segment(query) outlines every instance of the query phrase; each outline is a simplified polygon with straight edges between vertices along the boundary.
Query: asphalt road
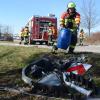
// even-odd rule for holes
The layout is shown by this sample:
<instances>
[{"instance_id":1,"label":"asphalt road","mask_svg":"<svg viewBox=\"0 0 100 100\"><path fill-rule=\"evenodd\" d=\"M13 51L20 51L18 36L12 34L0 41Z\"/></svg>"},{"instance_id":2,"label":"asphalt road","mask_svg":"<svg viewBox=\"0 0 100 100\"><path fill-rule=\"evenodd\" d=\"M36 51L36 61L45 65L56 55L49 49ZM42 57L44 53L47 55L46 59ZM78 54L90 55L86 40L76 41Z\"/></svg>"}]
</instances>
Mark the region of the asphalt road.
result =
<instances>
[{"instance_id":1,"label":"asphalt road","mask_svg":"<svg viewBox=\"0 0 100 100\"><path fill-rule=\"evenodd\" d=\"M75 51L85 52L89 52L100 53L100 45L88 45L86 46L76 46Z\"/></svg>"},{"instance_id":2,"label":"asphalt road","mask_svg":"<svg viewBox=\"0 0 100 100\"><path fill-rule=\"evenodd\" d=\"M83 46L76 46L75 49L76 52L89 52L100 53L100 45L85 45ZM51 46L43 45L26 45L20 44L22 45L15 43L0 43L0 45L13 46L18 46L31 47L44 48L51 48L49 49L53 48Z\"/></svg>"}]
</instances>

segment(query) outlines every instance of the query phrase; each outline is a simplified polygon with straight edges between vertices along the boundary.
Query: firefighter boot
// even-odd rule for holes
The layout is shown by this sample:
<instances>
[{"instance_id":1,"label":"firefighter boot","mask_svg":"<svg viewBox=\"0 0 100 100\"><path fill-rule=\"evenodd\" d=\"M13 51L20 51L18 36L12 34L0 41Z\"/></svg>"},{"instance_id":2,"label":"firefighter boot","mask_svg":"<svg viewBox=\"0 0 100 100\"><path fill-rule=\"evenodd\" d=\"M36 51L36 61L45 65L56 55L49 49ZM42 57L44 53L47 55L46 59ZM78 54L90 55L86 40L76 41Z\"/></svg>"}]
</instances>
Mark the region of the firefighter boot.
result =
<instances>
[{"instance_id":1,"label":"firefighter boot","mask_svg":"<svg viewBox=\"0 0 100 100\"><path fill-rule=\"evenodd\" d=\"M68 52L69 54L73 54L74 52L74 48L72 48L70 47Z\"/></svg>"},{"instance_id":2,"label":"firefighter boot","mask_svg":"<svg viewBox=\"0 0 100 100\"><path fill-rule=\"evenodd\" d=\"M20 44L22 44L21 40L19 43Z\"/></svg>"},{"instance_id":3,"label":"firefighter boot","mask_svg":"<svg viewBox=\"0 0 100 100\"><path fill-rule=\"evenodd\" d=\"M55 42L54 45L52 47L52 53L56 53L57 49L58 51L57 44Z\"/></svg>"}]
</instances>

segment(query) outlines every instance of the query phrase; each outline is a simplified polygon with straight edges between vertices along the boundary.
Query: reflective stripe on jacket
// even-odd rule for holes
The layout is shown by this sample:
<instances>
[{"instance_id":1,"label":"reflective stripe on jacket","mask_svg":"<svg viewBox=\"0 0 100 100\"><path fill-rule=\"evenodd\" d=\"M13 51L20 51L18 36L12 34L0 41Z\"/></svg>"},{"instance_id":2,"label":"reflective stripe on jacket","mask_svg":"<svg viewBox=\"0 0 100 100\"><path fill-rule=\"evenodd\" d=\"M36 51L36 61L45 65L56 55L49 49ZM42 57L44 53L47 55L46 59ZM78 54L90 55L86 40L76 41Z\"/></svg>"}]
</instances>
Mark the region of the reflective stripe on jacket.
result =
<instances>
[{"instance_id":1,"label":"reflective stripe on jacket","mask_svg":"<svg viewBox=\"0 0 100 100\"><path fill-rule=\"evenodd\" d=\"M24 31L24 36L29 36L29 32L28 28L25 28Z\"/></svg>"},{"instance_id":2,"label":"reflective stripe on jacket","mask_svg":"<svg viewBox=\"0 0 100 100\"><path fill-rule=\"evenodd\" d=\"M72 22L73 24L72 30L73 29L77 28L78 25L79 27L80 21L80 14L76 12L76 17L73 19L68 19L69 14L66 12L64 12L61 16L60 21L60 25L62 25L66 26L67 24L67 22Z\"/></svg>"},{"instance_id":3,"label":"reflective stripe on jacket","mask_svg":"<svg viewBox=\"0 0 100 100\"><path fill-rule=\"evenodd\" d=\"M23 37L24 36L24 32L20 32L19 35L19 37Z\"/></svg>"},{"instance_id":4,"label":"reflective stripe on jacket","mask_svg":"<svg viewBox=\"0 0 100 100\"><path fill-rule=\"evenodd\" d=\"M48 35L54 35L55 33L55 29L52 25L51 27L49 27L48 31Z\"/></svg>"},{"instance_id":5,"label":"reflective stripe on jacket","mask_svg":"<svg viewBox=\"0 0 100 100\"><path fill-rule=\"evenodd\" d=\"M21 37L23 37L24 36L24 32L21 32Z\"/></svg>"},{"instance_id":6,"label":"reflective stripe on jacket","mask_svg":"<svg viewBox=\"0 0 100 100\"><path fill-rule=\"evenodd\" d=\"M80 31L79 38L84 38L84 34L85 33L81 32Z\"/></svg>"}]
</instances>

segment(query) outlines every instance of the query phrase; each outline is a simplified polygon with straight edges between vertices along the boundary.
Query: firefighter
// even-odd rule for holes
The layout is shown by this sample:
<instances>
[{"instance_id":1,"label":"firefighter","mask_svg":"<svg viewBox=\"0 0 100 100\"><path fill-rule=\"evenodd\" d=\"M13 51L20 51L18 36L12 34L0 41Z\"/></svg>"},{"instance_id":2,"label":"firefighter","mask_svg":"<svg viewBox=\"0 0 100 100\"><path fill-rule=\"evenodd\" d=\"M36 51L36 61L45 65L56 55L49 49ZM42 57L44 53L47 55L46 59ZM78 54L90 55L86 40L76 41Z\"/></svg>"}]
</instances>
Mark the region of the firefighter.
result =
<instances>
[{"instance_id":1,"label":"firefighter","mask_svg":"<svg viewBox=\"0 0 100 100\"><path fill-rule=\"evenodd\" d=\"M24 29L24 42L25 40L24 44L28 44L29 42L29 28L26 26Z\"/></svg>"},{"instance_id":2,"label":"firefighter","mask_svg":"<svg viewBox=\"0 0 100 100\"><path fill-rule=\"evenodd\" d=\"M83 29L81 29L79 35L79 45L82 46L83 46L84 37L84 33Z\"/></svg>"},{"instance_id":3,"label":"firefighter","mask_svg":"<svg viewBox=\"0 0 100 100\"><path fill-rule=\"evenodd\" d=\"M72 33L71 38L71 42L69 48L68 53L73 53L77 42L77 32L79 29L80 19L80 15L77 11L76 13L76 6L74 2L69 2L71 3L68 3L67 7L67 11L65 12L61 15L60 23L61 29L62 27L67 28L71 30L71 35Z\"/></svg>"},{"instance_id":4,"label":"firefighter","mask_svg":"<svg viewBox=\"0 0 100 100\"><path fill-rule=\"evenodd\" d=\"M49 23L48 34L48 45L53 44L53 38L55 33L55 29L53 24L51 23Z\"/></svg>"},{"instance_id":5,"label":"firefighter","mask_svg":"<svg viewBox=\"0 0 100 100\"><path fill-rule=\"evenodd\" d=\"M22 29L19 35L20 35L20 40L19 44L22 44L22 41L24 41L24 28L22 28Z\"/></svg>"}]
</instances>

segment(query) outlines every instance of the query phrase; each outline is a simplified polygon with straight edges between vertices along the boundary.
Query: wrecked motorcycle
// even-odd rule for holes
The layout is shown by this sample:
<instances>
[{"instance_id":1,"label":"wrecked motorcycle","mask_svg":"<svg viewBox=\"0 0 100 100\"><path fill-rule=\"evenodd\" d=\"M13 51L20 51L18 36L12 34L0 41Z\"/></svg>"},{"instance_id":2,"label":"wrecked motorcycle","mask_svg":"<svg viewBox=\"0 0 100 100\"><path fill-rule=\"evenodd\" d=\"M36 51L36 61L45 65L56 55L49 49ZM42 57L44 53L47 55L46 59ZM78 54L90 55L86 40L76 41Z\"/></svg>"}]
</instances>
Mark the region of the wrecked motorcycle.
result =
<instances>
[{"instance_id":1,"label":"wrecked motorcycle","mask_svg":"<svg viewBox=\"0 0 100 100\"><path fill-rule=\"evenodd\" d=\"M70 98L77 93L88 97L89 96L94 93L95 93L95 85L92 79L88 73L88 78L84 77L85 75L92 66L91 64L85 63L85 58L84 56L82 57L77 57L69 58L68 60L64 59L65 60L59 59L57 59L52 61L52 58L48 57L44 57L37 60L27 66L28 67L23 68L22 73L22 79L25 83L29 84L32 88L32 92L36 94L43 95L50 97L68 98L68 97Z\"/></svg>"}]
</instances>

